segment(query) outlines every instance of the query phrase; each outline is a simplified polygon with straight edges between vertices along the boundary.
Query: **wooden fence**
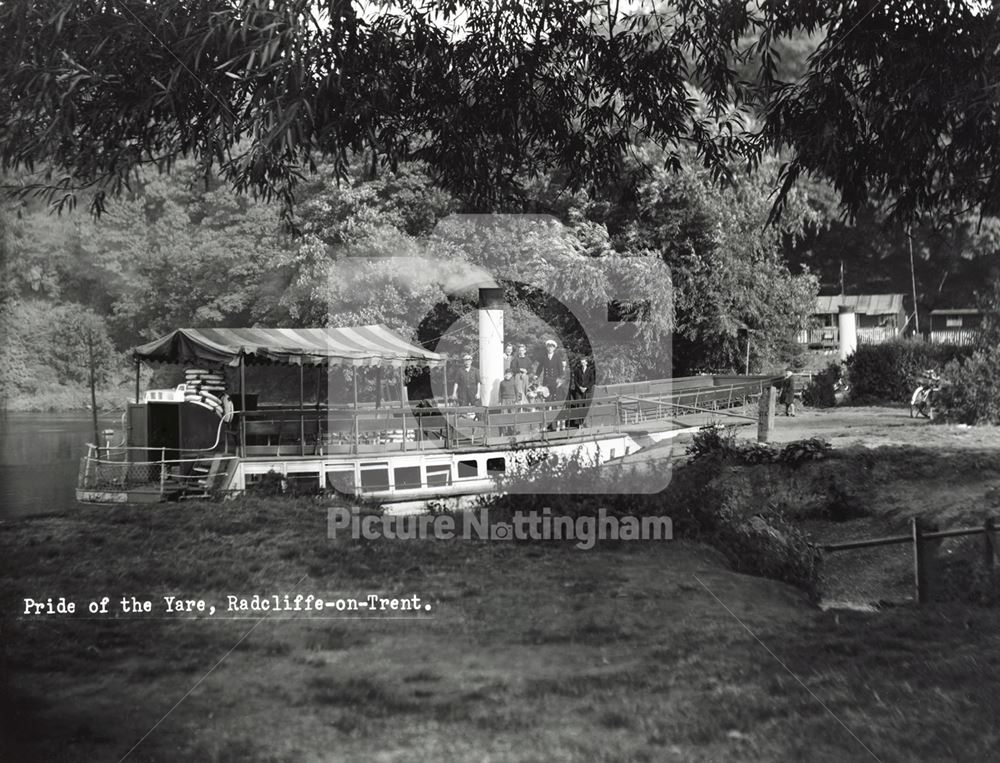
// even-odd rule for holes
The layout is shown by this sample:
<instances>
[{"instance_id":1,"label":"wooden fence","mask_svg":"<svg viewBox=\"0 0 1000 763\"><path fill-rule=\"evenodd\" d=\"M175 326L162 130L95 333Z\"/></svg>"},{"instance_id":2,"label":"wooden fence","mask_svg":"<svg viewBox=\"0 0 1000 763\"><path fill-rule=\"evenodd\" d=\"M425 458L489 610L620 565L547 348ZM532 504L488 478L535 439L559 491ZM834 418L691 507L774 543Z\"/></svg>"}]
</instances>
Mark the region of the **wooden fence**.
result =
<instances>
[{"instance_id":1,"label":"wooden fence","mask_svg":"<svg viewBox=\"0 0 1000 763\"><path fill-rule=\"evenodd\" d=\"M988 570L993 568L996 555L996 543L995 539L996 525L995 519L991 517L986 519L982 526L961 528L941 531L928 526L916 518L911 520L911 532L907 535L894 536L818 545L819 550L826 552L835 552L908 543L912 544L914 583L916 600L921 603L927 602L933 581L934 562L937 549L942 539L983 534L984 538L982 546L983 560Z\"/></svg>"}]
</instances>

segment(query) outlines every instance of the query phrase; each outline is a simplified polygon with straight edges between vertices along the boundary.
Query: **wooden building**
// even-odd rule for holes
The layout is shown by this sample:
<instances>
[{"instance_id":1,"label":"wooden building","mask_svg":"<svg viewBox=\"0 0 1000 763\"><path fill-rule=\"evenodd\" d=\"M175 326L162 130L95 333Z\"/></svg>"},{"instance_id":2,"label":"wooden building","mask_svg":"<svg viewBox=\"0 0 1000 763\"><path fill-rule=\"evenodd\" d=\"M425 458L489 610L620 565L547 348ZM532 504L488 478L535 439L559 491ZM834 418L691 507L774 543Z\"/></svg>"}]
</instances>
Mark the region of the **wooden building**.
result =
<instances>
[{"instance_id":1,"label":"wooden building","mask_svg":"<svg viewBox=\"0 0 1000 763\"><path fill-rule=\"evenodd\" d=\"M948 343L964 345L973 343L982 321L982 311L972 308L953 308L949 309L935 309L930 312L930 341L936 343Z\"/></svg>"},{"instance_id":2,"label":"wooden building","mask_svg":"<svg viewBox=\"0 0 1000 763\"><path fill-rule=\"evenodd\" d=\"M813 348L831 349L839 347L838 316L841 304L855 309L857 317L857 339L859 344L881 343L901 336L907 324L907 315L903 305L903 294L876 294L872 295L848 295L818 296L816 306L809 328L800 332L798 341Z\"/></svg>"}]
</instances>

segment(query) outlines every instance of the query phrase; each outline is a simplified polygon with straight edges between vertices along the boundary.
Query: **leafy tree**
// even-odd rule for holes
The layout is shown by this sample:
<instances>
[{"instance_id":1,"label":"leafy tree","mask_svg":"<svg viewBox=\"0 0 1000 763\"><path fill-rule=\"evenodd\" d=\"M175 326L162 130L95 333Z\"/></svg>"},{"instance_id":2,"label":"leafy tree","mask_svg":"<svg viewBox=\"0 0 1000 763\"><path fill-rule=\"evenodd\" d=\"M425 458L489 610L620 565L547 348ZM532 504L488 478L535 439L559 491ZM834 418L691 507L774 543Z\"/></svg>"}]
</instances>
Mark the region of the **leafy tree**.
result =
<instances>
[{"instance_id":1,"label":"leafy tree","mask_svg":"<svg viewBox=\"0 0 1000 763\"><path fill-rule=\"evenodd\" d=\"M707 173L687 165L680 172L658 171L639 187L638 196L615 213L621 226L613 245L624 250L650 250L658 253L670 268L675 302L674 369L679 374L743 367L748 330L757 366L787 361L795 333L813 310L817 284L809 274L791 275L782 257L782 244L786 239L800 236L808 226L822 227L831 207L829 189L821 185L803 185L791 194L780 226L766 224L770 207L769 186L779 170L777 160L771 160L755 176L741 177L731 186L721 188L712 183Z\"/></svg>"},{"instance_id":2,"label":"leafy tree","mask_svg":"<svg viewBox=\"0 0 1000 763\"><path fill-rule=\"evenodd\" d=\"M205 172L214 165L233 186L290 202L301 169L329 156L344 175L352 154L368 151L373 164L418 159L427 163L441 182L482 207L519 196L519 177L561 167L569 184L596 183L615 176L637 130L669 147L684 141L697 145L706 162L721 170L720 160L742 146L739 138L717 140L712 115L732 126L729 99L747 92L729 65L731 51L750 21L744 2L604 5L578 0L507 1L477 5L474 13L454 2L249 2L163 0L157 3L50 0L13 0L0 8L0 97L15 106L0 116L0 154L4 167L33 167L49 161L58 174L31 189L58 203L73 201L76 188L96 187L92 208L101 212L108 194L122 193L135 169L148 164L167 170L180 156L194 157ZM696 78L716 114L703 111L686 86Z\"/></svg>"},{"instance_id":3,"label":"leafy tree","mask_svg":"<svg viewBox=\"0 0 1000 763\"><path fill-rule=\"evenodd\" d=\"M120 369L121 359L108 334L106 321L91 311L76 305L62 305L51 314L49 329L49 348L52 365L62 380L85 384L89 387L94 439L94 444L101 445L98 423L97 388L112 379L116 371Z\"/></svg>"},{"instance_id":4,"label":"leafy tree","mask_svg":"<svg viewBox=\"0 0 1000 763\"><path fill-rule=\"evenodd\" d=\"M1000 44L1000 6L983 2L942 0L865 3L768 0L760 4L760 32L755 52L762 56L760 101L763 117L762 145L795 152L782 172L782 187L786 192L799 177L812 172L830 178L851 215L883 199L890 200L894 217L909 220L921 212L957 214L972 209L991 216L1000 212L999 114L993 93L1000 74L1000 59L994 54ZM777 74L776 46L781 39L803 34L825 33L809 60L807 76L784 80Z\"/></svg>"}]
</instances>

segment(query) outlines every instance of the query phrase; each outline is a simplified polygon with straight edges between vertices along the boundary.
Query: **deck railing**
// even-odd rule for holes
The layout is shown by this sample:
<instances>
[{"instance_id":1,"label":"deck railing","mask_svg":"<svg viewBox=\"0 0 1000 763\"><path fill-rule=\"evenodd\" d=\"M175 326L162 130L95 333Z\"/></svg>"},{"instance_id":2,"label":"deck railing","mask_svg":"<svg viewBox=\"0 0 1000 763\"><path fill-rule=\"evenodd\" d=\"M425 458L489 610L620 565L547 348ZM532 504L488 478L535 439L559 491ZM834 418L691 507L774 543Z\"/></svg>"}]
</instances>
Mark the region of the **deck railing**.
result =
<instances>
[{"instance_id":1,"label":"deck railing","mask_svg":"<svg viewBox=\"0 0 1000 763\"><path fill-rule=\"evenodd\" d=\"M374 409L264 409L235 414L232 422L221 421L213 447L195 450L160 447L102 447L91 444L81 463L77 487L87 491L124 491L140 489L163 494L185 493L189 487L213 481L205 478L221 475L236 457L263 457L345 455L493 446L534 446L615 432L633 432L654 426L685 427L713 423L720 418L756 420L756 405L762 392L773 381L764 376L737 383L669 391L669 385L658 386L658 391L602 396L584 401L562 401L482 407L427 407L409 406ZM227 434L234 435L243 428L247 437L235 456L225 447ZM205 464L211 465L211 475L205 475Z\"/></svg>"},{"instance_id":2,"label":"deck railing","mask_svg":"<svg viewBox=\"0 0 1000 763\"><path fill-rule=\"evenodd\" d=\"M714 415L725 415L746 418L754 417L756 401L771 379L761 377L742 383L696 388L681 391L595 397L585 401L562 401L494 406L389 407L377 409L267 409L247 412L245 424L245 456L321 455L402 451L548 441L643 426L650 423L677 420L677 426L693 425L693 419Z\"/></svg>"},{"instance_id":3,"label":"deck railing","mask_svg":"<svg viewBox=\"0 0 1000 763\"><path fill-rule=\"evenodd\" d=\"M81 490L97 492L143 490L161 495L172 492L183 493L195 488L210 488L214 478L224 473L229 463L235 460L237 456L220 454L196 455L180 458L168 458L172 451L165 448L99 448L89 443L87 452L81 461L77 487ZM194 470L201 464L208 471L202 472Z\"/></svg>"}]
</instances>

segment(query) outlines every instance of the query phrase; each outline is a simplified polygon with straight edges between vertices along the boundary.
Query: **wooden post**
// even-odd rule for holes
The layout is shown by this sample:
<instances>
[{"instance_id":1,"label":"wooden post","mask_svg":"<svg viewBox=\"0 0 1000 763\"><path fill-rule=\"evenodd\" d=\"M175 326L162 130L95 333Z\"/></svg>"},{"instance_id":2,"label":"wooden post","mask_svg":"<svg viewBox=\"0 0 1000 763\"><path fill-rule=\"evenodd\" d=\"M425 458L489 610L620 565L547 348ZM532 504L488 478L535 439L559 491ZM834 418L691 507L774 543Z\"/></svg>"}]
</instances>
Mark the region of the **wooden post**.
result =
<instances>
[{"instance_id":1,"label":"wooden post","mask_svg":"<svg viewBox=\"0 0 1000 763\"><path fill-rule=\"evenodd\" d=\"M141 360L139 357L135 357L136 374L135 379L135 403L140 404L140 382Z\"/></svg>"},{"instance_id":2,"label":"wooden post","mask_svg":"<svg viewBox=\"0 0 1000 763\"><path fill-rule=\"evenodd\" d=\"M360 437L359 433L358 406L358 373L360 367L356 366L352 368L353 392L354 420L354 453L357 453L359 449L359 441Z\"/></svg>"},{"instance_id":3,"label":"wooden post","mask_svg":"<svg viewBox=\"0 0 1000 763\"><path fill-rule=\"evenodd\" d=\"M988 517L984 523L983 559L985 568L988 572L992 570L995 562L994 535L995 529L995 521L992 517Z\"/></svg>"},{"instance_id":4,"label":"wooden post","mask_svg":"<svg viewBox=\"0 0 1000 763\"><path fill-rule=\"evenodd\" d=\"M246 399L245 364L245 358L241 351L239 358L240 394L241 405L240 406L240 454L242 458L246 456Z\"/></svg>"},{"instance_id":5,"label":"wooden post","mask_svg":"<svg viewBox=\"0 0 1000 763\"><path fill-rule=\"evenodd\" d=\"M305 441L304 418L304 368L300 358L299 367L300 370L299 403L300 437L300 455L305 456Z\"/></svg>"},{"instance_id":6,"label":"wooden post","mask_svg":"<svg viewBox=\"0 0 1000 763\"><path fill-rule=\"evenodd\" d=\"M161 464L160 487L160 496L162 497L164 493L165 484L166 478L166 458L165 460L166 449L162 447L161 452Z\"/></svg>"},{"instance_id":7,"label":"wooden post","mask_svg":"<svg viewBox=\"0 0 1000 763\"><path fill-rule=\"evenodd\" d=\"M89 370L89 380L94 438L97 449L98 459L100 459L101 449L101 444L98 420L96 393L96 376L94 346L94 341L93 334L88 331L86 341L88 348Z\"/></svg>"},{"instance_id":8,"label":"wooden post","mask_svg":"<svg viewBox=\"0 0 1000 763\"><path fill-rule=\"evenodd\" d=\"M773 434L776 403L777 402L776 389L772 384L766 390L762 389L759 406L758 430L757 439L759 443L768 443Z\"/></svg>"},{"instance_id":9,"label":"wooden post","mask_svg":"<svg viewBox=\"0 0 1000 763\"><path fill-rule=\"evenodd\" d=\"M925 603L929 600L930 564L926 542L923 536L925 531L919 518L912 518L911 523L911 531L913 540L915 596L918 603Z\"/></svg>"},{"instance_id":10,"label":"wooden post","mask_svg":"<svg viewBox=\"0 0 1000 763\"><path fill-rule=\"evenodd\" d=\"M447 368L447 359L442 364L443 379L444 385L444 403L446 407L448 403L449 393L448 385Z\"/></svg>"},{"instance_id":11,"label":"wooden post","mask_svg":"<svg viewBox=\"0 0 1000 763\"><path fill-rule=\"evenodd\" d=\"M323 370L323 366L316 366L316 395L315 408L316 430L316 443L314 451L315 454L322 455L323 451L322 445L323 437L323 430L320 413L321 381L322 383Z\"/></svg>"}]
</instances>

